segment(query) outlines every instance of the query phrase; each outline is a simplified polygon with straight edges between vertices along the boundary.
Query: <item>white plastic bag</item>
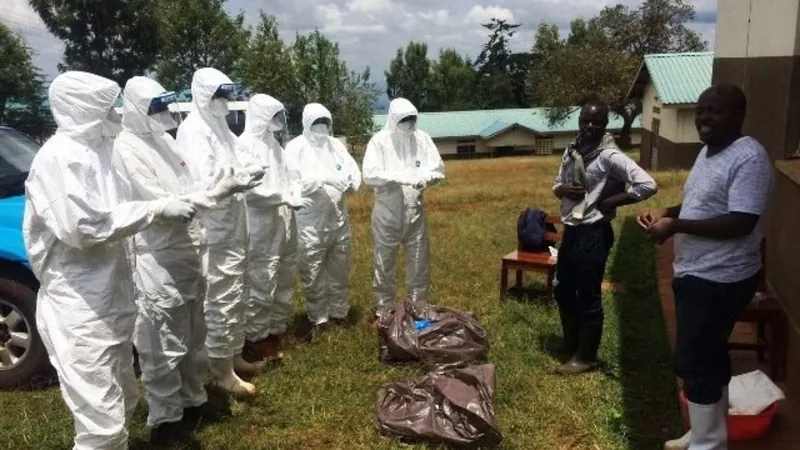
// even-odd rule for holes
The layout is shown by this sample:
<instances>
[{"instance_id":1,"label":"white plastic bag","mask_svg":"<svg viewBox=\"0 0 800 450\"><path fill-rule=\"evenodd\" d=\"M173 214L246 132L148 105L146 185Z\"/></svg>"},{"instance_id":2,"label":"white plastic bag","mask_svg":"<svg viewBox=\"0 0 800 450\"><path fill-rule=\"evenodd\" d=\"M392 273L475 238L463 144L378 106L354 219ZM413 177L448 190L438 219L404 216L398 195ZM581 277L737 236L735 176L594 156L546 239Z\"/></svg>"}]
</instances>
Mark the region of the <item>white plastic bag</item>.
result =
<instances>
[{"instance_id":1,"label":"white plastic bag","mask_svg":"<svg viewBox=\"0 0 800 450\"><path fill-rule=\"evenodd\" d=\"M762 412L775 402L785 399L785 394L766 374L759 370L732 377L729 387L729 415L756 415Z\"/></svg>"}]
</instances>

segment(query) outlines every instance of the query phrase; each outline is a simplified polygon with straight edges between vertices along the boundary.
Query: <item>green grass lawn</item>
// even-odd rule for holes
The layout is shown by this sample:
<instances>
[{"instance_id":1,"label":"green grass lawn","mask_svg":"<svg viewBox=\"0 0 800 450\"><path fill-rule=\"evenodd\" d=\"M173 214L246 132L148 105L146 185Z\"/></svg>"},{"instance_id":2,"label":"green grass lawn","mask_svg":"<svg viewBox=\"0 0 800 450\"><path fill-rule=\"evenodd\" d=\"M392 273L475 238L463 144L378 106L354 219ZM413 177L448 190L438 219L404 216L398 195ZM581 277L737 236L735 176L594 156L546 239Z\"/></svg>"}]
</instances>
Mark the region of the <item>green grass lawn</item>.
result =
<instances>
[{"instance_id":1,"label":"green grass lawn","mask_svg":"<svg viewBox=\"0 0 800 450\"><path fill-rule=\"evenodd\" d=\"M684 173L657 173L661 192L645 204L621 209L615 223L617 242L608 267L607 280L626 288L605 294L607 325L601 350L602 370L579 378L563 378L553 373L559 363L547 351L561 333L555 308L543 304L537 294L498 301L500 257L516 247L516 217L527 206L556 211L557 203L549 190L559 161L556 156L447 162L447 181L427 191L426 200L432 244L433 301L473 312L487 329L491 340L490 362L497 366L496 414L506 440L502 448L531 450L584 449L653 449L681 430L669 352L655 288L653 250L631 220L639 209L673 204L679 199ZM370 227L372 193L365 186L350 201L353 236L352 304L357 323L350 328L333 330L318 343L289 350L282 364L253 379L261 393L252 401L235 401L212 390L211 400L225 412L222 417L197 424L197 434L204 449L380 449L425 448L401 444L376 434L373 410L377 390L382 384L420 373L416 367L388 367L378 362L376 334L370 326L372 249ZM73 423L56 387L0 393L0 449L70 449ZM142 399L132 430L132 449L147 449L146 404ZM544 285L532 275L525 280L534 288ZM299 301L296 322L301 324L303 315Z\"/></svg>"}]
</instances>

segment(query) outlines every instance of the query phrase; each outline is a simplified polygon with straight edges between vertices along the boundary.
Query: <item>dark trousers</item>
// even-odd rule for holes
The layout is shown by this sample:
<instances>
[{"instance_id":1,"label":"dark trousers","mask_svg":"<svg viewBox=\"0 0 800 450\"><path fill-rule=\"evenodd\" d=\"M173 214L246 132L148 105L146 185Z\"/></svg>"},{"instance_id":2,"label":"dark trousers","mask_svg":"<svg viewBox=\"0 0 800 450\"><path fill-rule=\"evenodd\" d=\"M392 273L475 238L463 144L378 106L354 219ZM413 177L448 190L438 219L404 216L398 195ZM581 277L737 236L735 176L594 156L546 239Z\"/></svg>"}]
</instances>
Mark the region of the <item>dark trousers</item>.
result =
<instances>
[{"instance_id":1,"label":"dark trousers","mask_svg":"<svg viewBox=\"0 0 800 450\"><path fill-rule=\"evenodd\" d=\"M719 283L692 276L683 276L672 281L676 305L676 342L674 358L674 371L684 382L684 391L688 400L697 404L713 404L720 401L723 388L728 385L731 378L731 364L728 346L728 342L737 318L743 313L754 296L760 281L760 273L744 280L733 283Z\"/></svg>"},{"instance_id":2,"label":"dark trousers","mask_svg":"<svg viewBox=\"0 0 800 450\"><path fill-rule=\"evenodd\" d=\"M602 283L607 259L614 242L614 233L610 222L603 221L592 224L575 226L565 226L562 242L559 248L556 272L557 282L554 293L565 328L577 327L581 324L597 325L602 324L604 317L602 301Z\"/></svg>"}]
</instances>

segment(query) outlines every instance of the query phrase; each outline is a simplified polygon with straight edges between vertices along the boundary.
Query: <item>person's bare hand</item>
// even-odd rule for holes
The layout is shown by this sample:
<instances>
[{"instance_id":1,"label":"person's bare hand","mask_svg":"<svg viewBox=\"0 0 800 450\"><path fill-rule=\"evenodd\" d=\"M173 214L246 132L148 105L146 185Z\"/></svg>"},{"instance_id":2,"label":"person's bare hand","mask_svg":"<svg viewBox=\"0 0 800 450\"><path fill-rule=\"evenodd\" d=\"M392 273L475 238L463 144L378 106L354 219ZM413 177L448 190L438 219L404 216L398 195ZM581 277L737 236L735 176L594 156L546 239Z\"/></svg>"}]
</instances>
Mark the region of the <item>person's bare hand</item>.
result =
<instances>
[{"instance_id":1,"label":"person's bare hand","mask_svg":"<svg viewBox=\"0 0 800 450\"><path fill-rule=\"evenodd\" d=\"M674 227L675 219L667 217L663 217L653 223L645 229L651 240L659 244L663 244L668 239L675 234Z\"/></svg>"},{"instance_id":2,"label":"person's bare hand","mask_svg":"<svg viewBox=\"0 0 800 450\"><path fill-rule=\"evenodd\" d=\"M648 210L638 215L637 220L637 224L641 229L646 230L653 224L665 217L665 210Z\"/></svg>"},{"instance_id":3,"label":"person's bare hand","mask_svg":"<svg viewBox=\"0 0 800 450\"><path fill-rule=\"evenodd\" d=\"M556 194L561 197L564 197L574 201L582 201L586 194L585 188L583 186L573 183L571 184L563 184L557 188Z\"/></svg>"}]
</instances>

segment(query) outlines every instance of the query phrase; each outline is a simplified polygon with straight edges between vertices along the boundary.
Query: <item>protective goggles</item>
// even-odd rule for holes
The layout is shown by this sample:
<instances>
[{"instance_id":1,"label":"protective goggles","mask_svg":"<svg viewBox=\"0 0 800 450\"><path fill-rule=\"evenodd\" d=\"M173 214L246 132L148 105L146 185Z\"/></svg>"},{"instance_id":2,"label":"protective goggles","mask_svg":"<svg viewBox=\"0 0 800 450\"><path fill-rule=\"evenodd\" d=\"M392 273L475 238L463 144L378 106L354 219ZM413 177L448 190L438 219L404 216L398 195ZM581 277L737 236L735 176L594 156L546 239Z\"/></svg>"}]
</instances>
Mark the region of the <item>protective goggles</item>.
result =
<instances>
[{"instance_id":1,"label":"protective goggles","mask_svg":"<svg viewBox=\"0 0 800 450\"><path fill-rule=\"evenodd\" d=\"M159 95L152 100L149 107L148 111L148 115L153 115L161 113L169 110L169 105L177 102L177 96L175 92L170 91Z\"/></svg>"},{"instance_id":2,"label":"protective goggles","mask_svg":"<svg viewBox=\"0 0 800 450\"><path fill-rule=\"evenodd\" d=\"M232 100L234 96L235 90L235 84L223 84L222 86L221 84L212 97L214 99L223 98L227 100Z\"/></svg>"}]
</instances>

